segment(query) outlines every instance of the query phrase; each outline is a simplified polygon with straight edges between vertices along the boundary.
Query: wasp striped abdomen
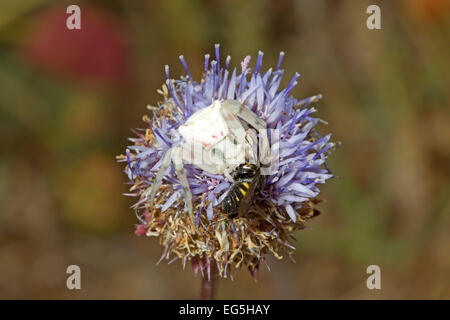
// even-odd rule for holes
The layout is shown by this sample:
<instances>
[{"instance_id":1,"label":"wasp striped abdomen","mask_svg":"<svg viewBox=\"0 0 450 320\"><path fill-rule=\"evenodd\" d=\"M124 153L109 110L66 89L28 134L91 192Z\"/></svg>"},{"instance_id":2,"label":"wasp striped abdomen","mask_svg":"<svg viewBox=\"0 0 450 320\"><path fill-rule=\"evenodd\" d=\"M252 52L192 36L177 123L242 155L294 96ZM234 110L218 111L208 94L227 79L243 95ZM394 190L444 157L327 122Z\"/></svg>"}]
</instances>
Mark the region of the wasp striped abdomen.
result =
<instances>
[{"instance_id":1,"label":"wasp striped abdomen","mask_svg":"<svg viewBox=\"0 0 450 320\"><path fill-rule=\"evenodd\" d=\"M241 164L235 171L233 177L235 181L231 186L227 194L222 203L222 208L229 218L234 218L247 212L253 198L255 191L260 179L260 172L259 167L253 164Z\"/></svg>"}]
</instances>

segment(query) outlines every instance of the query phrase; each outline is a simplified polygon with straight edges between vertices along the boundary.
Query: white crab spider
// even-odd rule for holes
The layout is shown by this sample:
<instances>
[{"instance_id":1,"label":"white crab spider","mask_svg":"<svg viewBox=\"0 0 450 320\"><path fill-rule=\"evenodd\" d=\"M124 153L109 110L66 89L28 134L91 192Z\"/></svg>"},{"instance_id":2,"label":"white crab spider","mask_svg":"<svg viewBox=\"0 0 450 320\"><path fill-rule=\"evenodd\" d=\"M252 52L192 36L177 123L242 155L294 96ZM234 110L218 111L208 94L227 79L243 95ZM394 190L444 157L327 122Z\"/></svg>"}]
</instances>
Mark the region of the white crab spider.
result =
<instances>
[{"instance_id":1,"label":"white crab spider","mask_svg":"<svg viewBox=\"0 0 450 320\"><path fill-rule=\"evenodd\" d=\"M160 186L165 173L172 162L184 192L188 210L192 223L194 220L191 190L184 170L183 161L193 165L211 174L223 174L232 182L231 173L238 165L248 161L257 162L256 152L258 141L255 134L250 130L245 130L244 125L238 118L243 120L260 133L260 153L262 160L267 161L270 153L266 127L266 123L240 102L235 100L226 100L222 101L216 100L210 106L200 109L190 116L185 123L177 129L184 141L180 145L170 148L164 155L152 186L144 194L149 197L149 206L153 207L156 193Z\"/></svg>"}]
</instances>

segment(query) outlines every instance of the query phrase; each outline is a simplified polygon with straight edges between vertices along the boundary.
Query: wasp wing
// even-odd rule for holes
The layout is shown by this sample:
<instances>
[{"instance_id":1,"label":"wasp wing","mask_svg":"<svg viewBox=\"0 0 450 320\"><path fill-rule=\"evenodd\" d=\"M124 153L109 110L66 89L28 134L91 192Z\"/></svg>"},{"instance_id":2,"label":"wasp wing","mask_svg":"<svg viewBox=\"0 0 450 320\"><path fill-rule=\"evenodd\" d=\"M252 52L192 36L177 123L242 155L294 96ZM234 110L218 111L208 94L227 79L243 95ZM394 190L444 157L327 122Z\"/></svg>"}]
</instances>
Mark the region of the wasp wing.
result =
<instances>
[{"instance_id":1,"label":"wasp wing","mask_svg":"<svg viewBox=\"0 0 450 320\"><path fill-rule=\"evenodd\" d=\"M258 173L252 180L250 183L250 187L248 191L249 192L246 192L243 198L240 203L238 212L238 216L242 217L246 215L252 203L255 192L256 187L257 187L260 176Z\"/></svg>"}]
</instances>

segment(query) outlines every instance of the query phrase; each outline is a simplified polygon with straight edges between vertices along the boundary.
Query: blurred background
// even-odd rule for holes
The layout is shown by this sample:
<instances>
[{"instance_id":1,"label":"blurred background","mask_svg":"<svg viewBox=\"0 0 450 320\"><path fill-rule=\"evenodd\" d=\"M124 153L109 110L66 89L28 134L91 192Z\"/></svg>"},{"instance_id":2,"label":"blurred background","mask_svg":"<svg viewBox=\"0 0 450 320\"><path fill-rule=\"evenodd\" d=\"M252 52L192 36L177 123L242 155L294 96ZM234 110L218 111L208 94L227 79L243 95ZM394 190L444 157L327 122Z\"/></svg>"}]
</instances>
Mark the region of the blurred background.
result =
<instances>
[{"instance_id":1,"label":"blurred background","mask_svg":"<svg viewBox=\"0 0 450 320\"><path fill-rule=\"evenodd\" d=\"M286 84L297 70L302 76L293 94L298 98L320 93L324 95L317 115L330 123L319 128L322 134L333 133L334 140L344 143L329 159L329 167L338 177L322 187L321 215L309 224L310 228L297 233L296 263L270 258L271 273L262 266L257 284L244 269L234 281L221 280L218 299L450 299L450 114L448 89L450 81L450 2L446 0L360 1L277 1L273 0L185 1L101 0L96 1L2 0L0 9L0 298L54 299L179 299L199 297L200 279L195 277L189 265L184 271L179 263L155 265L162 252L157 240L134 236L135 217L130 207L135 200L121 195L127 188L122 164L116 163L115 156L124 153L132 128L142 127L147 104L155 104L160 99L156 91L164 80L163 66L169 63L173 77L184 73L177 56L184 53L194 77L201 78L204 53L213 53L214 43L221 43L222 57L230 53L235 67L248 53L255 57L259 49L265 52L263 68L275 65L279 51L285 51ZM81 30L71 31L66 28L66 7L75 3L81 7ZM66 289L66 267L73 264L81 266L81 290ZM381 30L368 30L366 9L371 3L381 6ZM373 263L381 267L381 290L368 290L366 268Z\"/></svg>"}]
</instances>

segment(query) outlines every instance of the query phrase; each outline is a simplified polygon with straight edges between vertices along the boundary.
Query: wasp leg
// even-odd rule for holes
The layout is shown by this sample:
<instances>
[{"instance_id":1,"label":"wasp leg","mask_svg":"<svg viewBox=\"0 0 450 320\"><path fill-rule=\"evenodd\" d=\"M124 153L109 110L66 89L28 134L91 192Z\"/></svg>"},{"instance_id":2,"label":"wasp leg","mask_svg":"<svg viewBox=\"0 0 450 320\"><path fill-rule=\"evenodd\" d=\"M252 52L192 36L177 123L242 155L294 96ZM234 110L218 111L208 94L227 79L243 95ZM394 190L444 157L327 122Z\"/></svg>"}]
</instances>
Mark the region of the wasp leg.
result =
<instances>
[{"instance_id":1,"label":"wasp leg","mask_svg":"<svg viewBox=\"0 0 450 320\"><path fill-rule=\"evenodd\" d=\"M272 226L277 227L277 226L268 214L263 211L260 206L259 206L255 203L256 210L254 211L259 215L265 220L271 224Z\"/></svg>"}]
</instances>

